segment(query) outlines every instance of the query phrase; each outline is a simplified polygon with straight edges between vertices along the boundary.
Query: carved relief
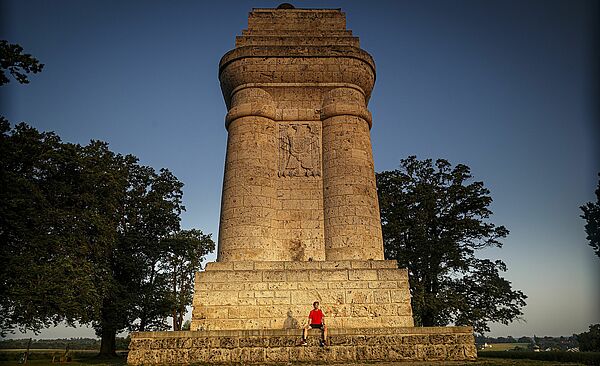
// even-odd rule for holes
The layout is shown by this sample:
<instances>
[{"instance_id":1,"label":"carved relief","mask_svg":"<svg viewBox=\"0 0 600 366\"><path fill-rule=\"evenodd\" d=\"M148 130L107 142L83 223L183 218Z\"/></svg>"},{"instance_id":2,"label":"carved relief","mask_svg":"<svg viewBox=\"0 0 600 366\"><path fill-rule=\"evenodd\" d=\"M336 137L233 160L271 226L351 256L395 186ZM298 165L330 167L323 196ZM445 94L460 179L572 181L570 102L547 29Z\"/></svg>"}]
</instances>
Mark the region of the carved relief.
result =
<instances>
[{"instance_id":1,"label":"carved relief","mask_svg":"<svg viewBox=\"0 0 600 366\"><path fill-rule=\"evenodd\" d=\"M283 177L306 176L321 176L321 148L320 143L321 133L319 124L303 123L293 123L289 124L279 124L279 167L278 176Z\"/></svg>"}]
</instances>

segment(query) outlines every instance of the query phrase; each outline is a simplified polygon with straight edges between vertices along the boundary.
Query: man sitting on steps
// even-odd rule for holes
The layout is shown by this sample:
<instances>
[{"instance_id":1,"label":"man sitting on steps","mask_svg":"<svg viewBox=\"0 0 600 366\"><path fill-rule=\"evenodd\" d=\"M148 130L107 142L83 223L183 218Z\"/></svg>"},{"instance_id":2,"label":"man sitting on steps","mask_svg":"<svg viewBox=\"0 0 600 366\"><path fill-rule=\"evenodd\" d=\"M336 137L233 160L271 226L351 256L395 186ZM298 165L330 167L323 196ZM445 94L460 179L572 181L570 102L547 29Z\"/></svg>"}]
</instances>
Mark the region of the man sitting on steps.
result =
<instances>
[{"instance_id":1,"label":"man sitting on steps","mask_svg":"<svg viewBox=\"0 0 600 366\"><path fill-rule=\"evenodd\" d=\"M324 314L320 308L319 310L319 302L315 301L313 304L313 308L310 312L308 318L308 322L304 328L303 332L302 341L302 345L307 345L307 340L308 330L316 328L321 329L321 336L320 345L325 347L327 340L327 328L324 322Z\"/></svg>"}]
</instances>

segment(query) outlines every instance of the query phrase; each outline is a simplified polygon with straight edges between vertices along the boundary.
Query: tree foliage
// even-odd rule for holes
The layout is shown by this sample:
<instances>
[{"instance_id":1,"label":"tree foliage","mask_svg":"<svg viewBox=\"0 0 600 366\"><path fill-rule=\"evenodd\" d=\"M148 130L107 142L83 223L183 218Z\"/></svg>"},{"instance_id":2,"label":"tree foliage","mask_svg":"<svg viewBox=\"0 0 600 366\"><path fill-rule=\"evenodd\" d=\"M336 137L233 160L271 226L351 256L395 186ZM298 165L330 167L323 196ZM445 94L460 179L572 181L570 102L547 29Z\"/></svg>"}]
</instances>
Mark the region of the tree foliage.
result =
<instances>
[{"instance_id":1,"label":"tree foliage","mask_svg":"<svg viewBox=\"0 0 600 366\"><path fill-rule=\"evenodd\" d=\"M593 324L589 326L589 331L577 335L577 339L579 343L579 347L580 351L591 352L600 352L600 324Z\"/></svg>"},{"instance_id":2,"label":"tree foliage","mask_svg":"<svg viewBox=\"0 0 600 366\"><path fill-rule=\"evenodd\" d=\"M430 159L420 161L414 155L402 160L400 170L386 171L377 174L377 182L383 233L385 258L397 260L399 267L408 268L412 300L413 313L416 324L422 326L441 326L453 323L459 325L472 325L475 331L481 333L489 330L488 322L509 323L521 316L526 297L521 291L513 290L510 282L503 278L500 273L506 271L506 265L500 260L480 259L475 256L475 251L489 247L502 247L500 240L508 235L508 230L503 226L497 226L487 220L492 213L488 207L492 201L489 190L480 182L470 182L472 176L469 167L459 164L453 167L447 160L439 159L434 162Z\"/></svg>"},{"instance_id":3,"label":"tree foliage","mask_svg":"<svg viewBox=\"0 0 600 366\"><path fill-rule=\"evenodd\" d=\"M30 83L26 74L33 73L37 73L42 71L44 64L42 64L30 54L23 54L23 48L17 44L12 44L5 40L0 40L0 86L7 84L11 81L5 71L6 71L20 83L23 84Z\"/></svg>"},{"instance_id":4,"label":"tree foliage","mask_svg":"<svg viewBox=\"0 0 600 366\"><path fill-rule=\"evenodd\" d=\"M169 249L161 264L162 272L167 279L171 296L171 316L173 319L173 330L183 330L183 319L186 312L186 306L192 305L195 274L201 267L201 263L206 255L215 249L215 245L211 238L211 234L207 235L198 230L193 229L179 232L172 235L163 241Z\"/></svg>"},{"instance_id":5,"label":"tree foliage","mask_svg":"<svg viewBox=\"0 0 600 366\"><path fill-rule=\"evenodd\" d=\"M4 118L0 124L0 232L2 265L0 269L0 324L4 333L16 327L36 331L59 322L92 324L102 339L102 353L115 353L115 335L122 330L155 330L168 328L166 320L169 315L185 312L185 306L191 303L192 286L190 280L207 253L214 249L214 242L199 230L180 231L179 223L182 210L182 184L170 171L163 169L157 172L151 167L139 165L136 157L112 153L105 142L93 141L85 146L62 142L56 134L41 132L23 123L12 128Z\"/></svg>"},{"instance_id":6,"label":"tree foliage","mask_svg":"<svg viewBox=\"0 0 600 366\"><path fill-rule=\"evenodd\" d=\"M180 231L180 215L185 208L182 204L182 184L167 168L156 172L152 167L139 165L137 157L112 153L106 142L92 141L86 146L62 142L53 132L41 132L23 123L12 128L6 118L0 117L0 270L0 333L3 335L15 329L37 331L60 322L92 324L101 339L101 355L115 354L116 334L123 330L160 330L168 328L166 318L174 314L176 330L180 328L186 306L191 304L194 272L200 269L205 255L214 249L214 242L199 230ZM0 86L9 83L6 70L20 83L28 83L27 73L41 71L43 65L17 45L0 40Z\"/></svg>"},{"instance_id":7,"label":"tree foliage","mask_svg":"<svg viewBox=\"0 0 600 366\"><path fill-rule=\"evenodd\" d=\"M580 207L583 212L582 218L586 220L585 230L589 244L593 249L598 257L600 257L600 178L595 192L596 198L596 202L589 202L584 205ZM600 172L598 175L600 176Z\"/></svg>"},{"instance_id":8,"label":"tree foliage","mask_svg":"<svg viewBox=\"0 0 600 366\"><path fill-rule=\"evenodd\" d=\"M71 144L64 144L54 133L42 133L24 124L19 124L11 132L8 122L2 118L0 124L0 233L2 265L0 271L0 322L4 331L17 325L23 329L36 330L65 321L72 325L76 320L85 323L90 322L99 311L99 301L107 292L107 268L101 260L115 238L115 214L119 198L112 184L121 180L115 163L101 154L108 154L106 145L95 142L84 148ZM82 155L94 151L98 156L95 162L84 159Z\"/></svg>"}]
</instances>

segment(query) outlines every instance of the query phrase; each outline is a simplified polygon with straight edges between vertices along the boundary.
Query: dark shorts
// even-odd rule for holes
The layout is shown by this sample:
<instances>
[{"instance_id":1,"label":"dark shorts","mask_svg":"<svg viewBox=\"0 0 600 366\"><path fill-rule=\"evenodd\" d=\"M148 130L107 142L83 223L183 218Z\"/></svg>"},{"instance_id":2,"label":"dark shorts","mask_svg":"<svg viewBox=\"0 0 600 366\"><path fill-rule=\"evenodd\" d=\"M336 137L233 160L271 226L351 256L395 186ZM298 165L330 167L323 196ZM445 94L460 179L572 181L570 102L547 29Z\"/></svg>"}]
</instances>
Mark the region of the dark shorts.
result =
<instances>
[{"instance_id":1,"label":"dark shorts","mask_svg":"<svg viewBox=\"0 0 600 366\"><path fill-rule=\"evenodd\" d=\"M323 324L310 324L310 327L313 329L317 328L319 329L323 329Z\"/></svg>"}]
</instances>

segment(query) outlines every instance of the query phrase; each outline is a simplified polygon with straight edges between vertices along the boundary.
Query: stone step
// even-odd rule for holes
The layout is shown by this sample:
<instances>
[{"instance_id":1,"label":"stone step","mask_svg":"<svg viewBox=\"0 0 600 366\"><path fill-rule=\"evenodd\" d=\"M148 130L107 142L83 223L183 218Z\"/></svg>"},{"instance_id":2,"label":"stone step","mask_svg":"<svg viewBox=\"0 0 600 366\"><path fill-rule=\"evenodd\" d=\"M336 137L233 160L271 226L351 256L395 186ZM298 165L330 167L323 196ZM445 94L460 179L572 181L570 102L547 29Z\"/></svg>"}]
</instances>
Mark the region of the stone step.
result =
<instances>
[{"instance_id":1,"label":"stone step","mask_svg":"<svg viewBox=\"0 0 600 366\"><path fill-rule=\"evenodd\" d=\"M151 364L229 363L259 364L297 362L309 362L346 363L352 361L395 361L474 360L477 354L474 344L473 331L471 327L430 327L425 328L399 327L389 328L329 329L328 346L319 347L320 330L310 330L307 346L301 346L301 330L210 331L200 332L140 332L132 334L128 361L130 365Z\"/></svg>"}]
</instances>

